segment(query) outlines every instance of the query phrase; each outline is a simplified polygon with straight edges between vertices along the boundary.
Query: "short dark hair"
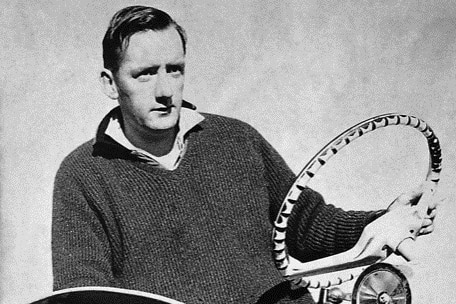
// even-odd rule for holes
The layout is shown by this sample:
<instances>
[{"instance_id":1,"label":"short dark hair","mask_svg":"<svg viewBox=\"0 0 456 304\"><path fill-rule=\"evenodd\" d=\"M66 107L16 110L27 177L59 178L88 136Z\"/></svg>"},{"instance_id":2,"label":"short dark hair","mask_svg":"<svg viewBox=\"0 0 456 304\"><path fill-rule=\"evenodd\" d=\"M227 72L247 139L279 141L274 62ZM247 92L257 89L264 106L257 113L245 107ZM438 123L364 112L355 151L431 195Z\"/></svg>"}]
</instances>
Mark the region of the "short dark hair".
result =
<instances>
[{"instance_id":1,"label":"short dark hair","mask_svg":"<svg viewBox=\"0 0 456 304\"><path fill-rule=\"evenodd\" d=\"M164 30L170 27L174 27L177 31L181 39L183 47L184 55L186 52L186 46L187 38L184 29L179 25L166 13L156 8L143 6L130 6L120 10L112 17L102 42L103 48L103 55L104 67L114 72L118 70L121 59L122 61L123 52L127 49L130 37L136 33L150 30L155 31Z\"/></svg>"}]
</instances>

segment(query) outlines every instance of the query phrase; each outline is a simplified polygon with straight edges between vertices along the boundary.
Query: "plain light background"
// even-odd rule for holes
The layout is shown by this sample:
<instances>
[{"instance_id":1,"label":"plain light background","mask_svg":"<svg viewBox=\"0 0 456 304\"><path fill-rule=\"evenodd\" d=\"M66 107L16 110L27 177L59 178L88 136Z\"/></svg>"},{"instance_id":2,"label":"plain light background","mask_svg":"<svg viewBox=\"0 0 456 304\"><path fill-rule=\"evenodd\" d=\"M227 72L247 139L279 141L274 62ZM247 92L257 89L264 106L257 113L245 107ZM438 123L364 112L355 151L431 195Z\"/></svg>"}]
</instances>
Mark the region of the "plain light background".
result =
<instances>
[{"instance_id":1,"label":"plain light background","mask_svg":"<svg viewBox=\"0 0 456 304\"><path fill-rule=\"evenodd\" d=\"M230 116L249 122L267 138L297 173L318 150L341 131L371 116L391 112L416 115L429 123L440 138L444 161L438 195L449 200L439 208L436 232L417 241L418 264L412 264L413 274L410 279L415 304L449 303L456 297L456 268L455 237L456 195L455 189L456 143L454 120L456 112L456 1L444 0L414 1L410 0L284 1L261 0L191 1L119 1L19 0L2 2L0 11L1 191L0 304L26 303L50 291L52 285L50 236L53 178L62 159L79 144L93 137L98 121L116 104L101 93L97 78L101 65L101 41L110 18L119 8L134 4L151 5L169 12L187 31L189 39L187 60L185 98L201 110ZM348 209L383 209L399 194L423 181L428 163L425 138L414 129L402 127L391 127L367 135L347 147L322 169L310 185L323 193L327 201Z\"/></svg>"}]
</instances>

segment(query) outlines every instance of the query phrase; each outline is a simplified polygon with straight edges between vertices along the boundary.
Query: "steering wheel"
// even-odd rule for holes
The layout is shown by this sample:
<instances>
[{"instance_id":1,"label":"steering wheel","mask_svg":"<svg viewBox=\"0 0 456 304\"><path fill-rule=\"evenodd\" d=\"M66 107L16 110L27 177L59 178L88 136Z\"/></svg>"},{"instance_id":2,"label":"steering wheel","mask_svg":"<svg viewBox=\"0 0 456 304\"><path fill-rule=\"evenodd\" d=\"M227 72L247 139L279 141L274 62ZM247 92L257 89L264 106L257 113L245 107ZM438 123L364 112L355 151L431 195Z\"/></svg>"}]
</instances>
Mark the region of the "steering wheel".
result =
<instances>
[{"instance_id":1,"label":"steering wheel","mask_svg":"<svg viewBox=\"0 0 456 304\"><path fill-rule=\"evenodd\" d=\"M411 127L419 131L426 137L430 155L429 169L426 178L430 188L430 194L436 190L441 169L441 151L439 141L433 131L427 123L417 117L393 113L389 113L370 118L361 122L341 133L321 149L306 165L299 174L284 200L274 224L272 235L273 243L273 256L276 267L284 277L299 286L314 288L334 286L355 278L358 270L360 273L368 265L383 261L387 256L368 256L360 257L358 253L364 248L356 248L358 244L350 250L339 254L305 263L301 262L289 255L285 241L286 237L287 223L294 206L298 200L301 193L308 183L315 175L319 169L325 165L329 159L344 147L363 135L384 127L401 125ZM412 248L409 242L400 240L399 246L395 249L406 258L410 255ZM416 229L413 235L406 236L402 239L410 240L415 238L419 229ZM428 206L422 206L426 211Z\"/></svg>"}]
</instances>

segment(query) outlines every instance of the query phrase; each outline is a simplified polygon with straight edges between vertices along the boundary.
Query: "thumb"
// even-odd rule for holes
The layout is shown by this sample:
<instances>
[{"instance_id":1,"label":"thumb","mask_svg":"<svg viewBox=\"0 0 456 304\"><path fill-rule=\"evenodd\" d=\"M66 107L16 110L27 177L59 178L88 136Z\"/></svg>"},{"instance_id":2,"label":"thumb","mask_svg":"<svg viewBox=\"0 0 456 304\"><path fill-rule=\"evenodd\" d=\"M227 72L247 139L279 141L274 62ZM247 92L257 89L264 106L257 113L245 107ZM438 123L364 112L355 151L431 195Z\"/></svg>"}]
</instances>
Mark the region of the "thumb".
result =
<instances>
[{"instance_id":1,"label":"thumb","mask_svg":"<svg viewBox=\"0 0 456 304\"><path fill-rule=\"evenodd\" d=\"M425 187L425 183L423 183L418 186L414 188L407 192L405 192L400 195L392 202L388 208L390 210L400 206L407 205L412 205L412 206L417 204L422 194Z\"/></svg>"}]
</instances>

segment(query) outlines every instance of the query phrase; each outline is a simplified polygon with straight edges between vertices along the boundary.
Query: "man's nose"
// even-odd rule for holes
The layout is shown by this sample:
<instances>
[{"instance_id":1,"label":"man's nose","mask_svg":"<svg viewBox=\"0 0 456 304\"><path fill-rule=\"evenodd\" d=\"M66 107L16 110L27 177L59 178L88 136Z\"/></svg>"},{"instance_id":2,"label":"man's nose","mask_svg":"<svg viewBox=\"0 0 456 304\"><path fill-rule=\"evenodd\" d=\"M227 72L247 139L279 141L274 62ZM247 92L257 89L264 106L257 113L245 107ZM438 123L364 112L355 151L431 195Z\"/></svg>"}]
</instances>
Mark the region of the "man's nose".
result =
<instances>
[{"instance_id":1,"label":"man's nose","mask_svg":"<svg viewBox=\"0 0 456 304\"><path fill-rule=\"evenodd\" d=\"M165 72L159 72L157 76L157 78L155 86L155 97L157 101L158 102L167 106L170 105L170 101L172 96L172 92L171 85L169 79L169 75Z\"/></svg>"}]
</instances>

